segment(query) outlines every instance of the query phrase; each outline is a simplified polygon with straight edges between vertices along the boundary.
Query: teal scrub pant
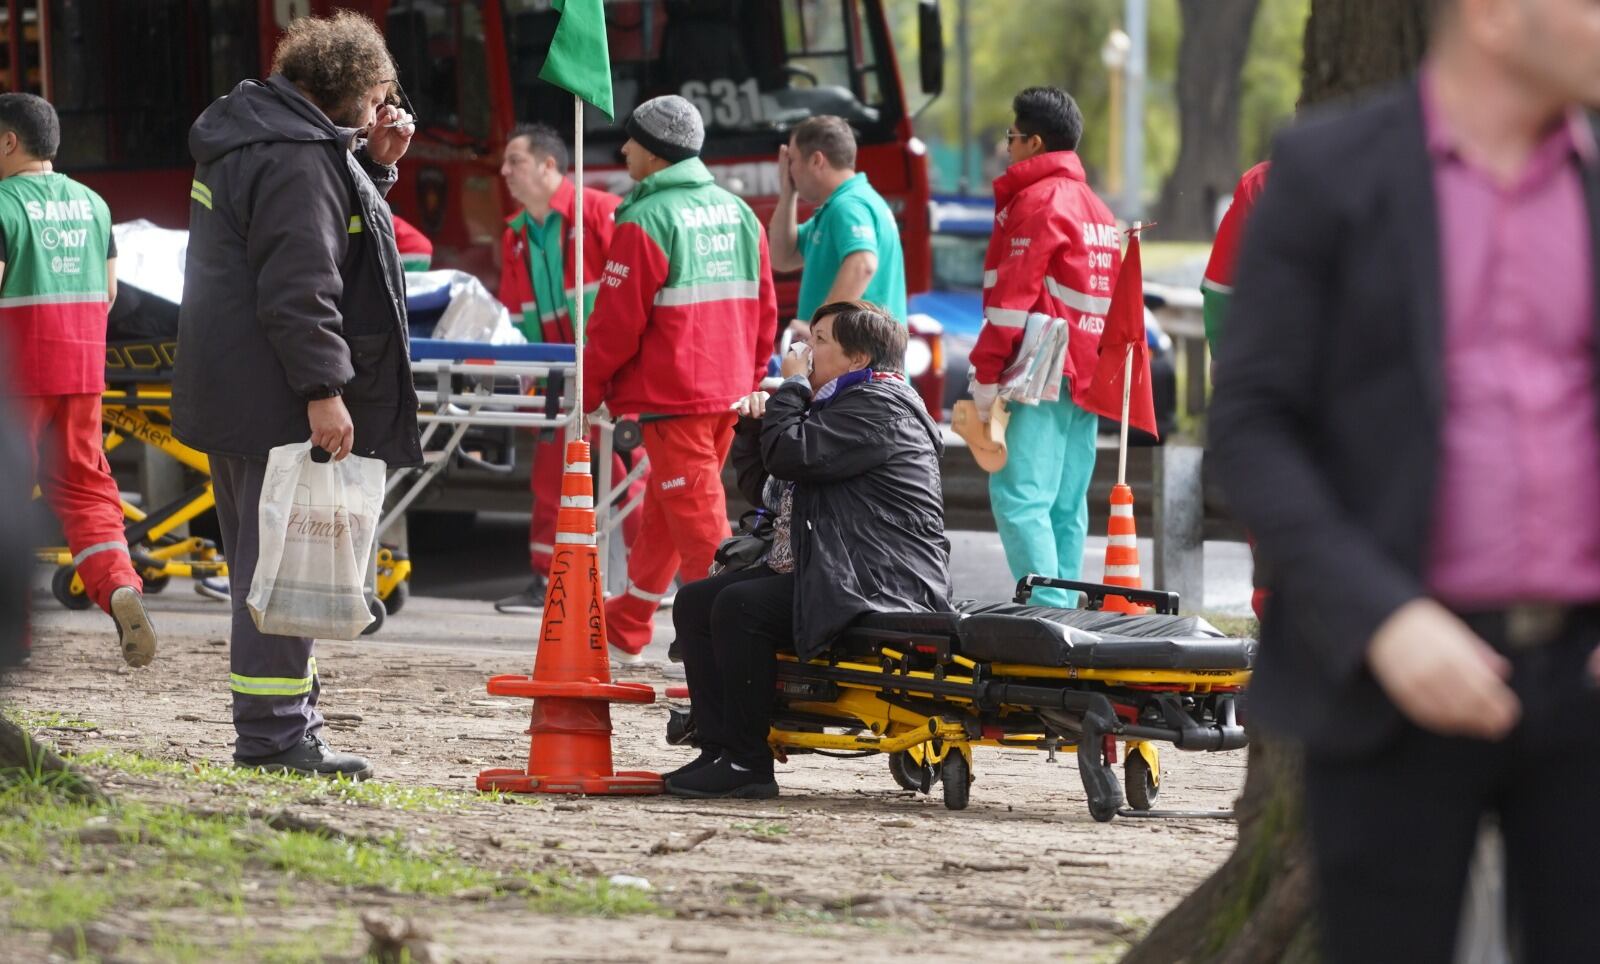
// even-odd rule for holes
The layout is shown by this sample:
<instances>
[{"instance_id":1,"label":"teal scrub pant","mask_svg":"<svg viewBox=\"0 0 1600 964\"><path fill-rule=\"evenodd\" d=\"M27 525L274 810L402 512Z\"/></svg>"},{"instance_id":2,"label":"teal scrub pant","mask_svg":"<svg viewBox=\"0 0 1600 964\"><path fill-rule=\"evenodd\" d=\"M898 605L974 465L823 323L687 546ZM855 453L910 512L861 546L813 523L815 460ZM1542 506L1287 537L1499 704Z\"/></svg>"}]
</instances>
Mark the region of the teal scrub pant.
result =
<instances>
[{"instance_id":1,"label":"teal scrub pant","mask_svg":"<svg viewBox=\"0 0 1600 964\"><path fill-rule=\"evenodd\" d=\"M1008 458L1003 468L990 476L990 501L1011 574L1017 580L1031 573L1065 579L1080 579L1088 519L1087 496L1096 457L1097 417L1074 404L1064 382L1060 400L1035 406L1011 404L1007 437ZM1066 608L1078 606L1079 593L1043 587L1032 592L1033 604Z\"/></svg>"}]
</instances>

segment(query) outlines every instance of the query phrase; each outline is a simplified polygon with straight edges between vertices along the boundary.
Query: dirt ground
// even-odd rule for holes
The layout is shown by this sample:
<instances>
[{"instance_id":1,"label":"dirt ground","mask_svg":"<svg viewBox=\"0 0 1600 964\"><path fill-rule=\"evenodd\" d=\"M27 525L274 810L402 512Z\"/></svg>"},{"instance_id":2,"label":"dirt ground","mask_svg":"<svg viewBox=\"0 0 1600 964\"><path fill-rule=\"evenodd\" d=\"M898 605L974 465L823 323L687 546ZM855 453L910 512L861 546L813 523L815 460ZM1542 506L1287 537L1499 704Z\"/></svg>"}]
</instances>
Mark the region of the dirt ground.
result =
<instances>
[{"instance_id":1,"label":"dirt ground","mask_svg":"<svg viewBox=\"0 0 1600 964\"><path fill-rule=\"evenodd\" d=\"M371 757L381 781L461 792L463 805L438 812L315 801L302 808L345 835L377 835L397 830L491 869L561 869L583 878L636 877L646 879L662 913L611 918L533 914L518 900L472 892L446 897L401 896L356 887L326 888L286 908L263 886L245 915L254 927L285 933L325 928L320 955L357 960L367 944L350 912L381 910L423 921L458 961L879 960L910 953L922 960L1111 960L1230 853L1236 829L1227 819L1121 819L1099 825L1089 817L1070 753L1051 763L1039 752L979 749L970 809L951 813L936 799L897 790L882 758L834 760L802 755L777 768L782 797L758 802L683 801L670 798L544 798L535 805L512 805L470 795L478 769L519 764L526 753L527 703L487 696L483 683L492 673L524 671L531 661L532 620L481 615L481 606L418 598L373 641L318 644L323 703L335 746ZM120 664L106 619L98 612L70 613L39 597L32 668L12 676L5 697L15 711L95 721L97 730L66 727L42 733L67 753L116 749L160 760L227 763L231 752L225 610L176 589L152 600L163 647L151 668L130 671ZM1160 806L1196 810L1228 809L1243 783L1245 754L1183 754L1167 750ZM671 769L688 755L662 741L667 704L613 708L617 769ZM248 807L249 791L95 770L118 799ZM136 937L155 926L221 942L240 917L172 907L125 913L117 923ZM10 960L46 959L49 935L0 930ZM659 666L618 675L665 687ZM673 852L707 831L715 832L685 852Z\"/></svg>"}]
</instances>

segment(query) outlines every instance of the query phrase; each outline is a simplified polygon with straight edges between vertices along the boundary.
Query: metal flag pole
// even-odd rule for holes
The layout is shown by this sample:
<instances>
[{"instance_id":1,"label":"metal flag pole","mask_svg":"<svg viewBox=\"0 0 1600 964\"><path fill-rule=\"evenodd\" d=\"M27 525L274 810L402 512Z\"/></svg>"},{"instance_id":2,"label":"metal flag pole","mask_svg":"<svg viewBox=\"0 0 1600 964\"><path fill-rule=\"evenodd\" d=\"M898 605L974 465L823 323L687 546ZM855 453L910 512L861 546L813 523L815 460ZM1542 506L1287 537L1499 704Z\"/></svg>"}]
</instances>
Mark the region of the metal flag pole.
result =
<instances>
[{"instance_id":1,"label":"metal flag pole","mask_svg":"<svg viewBox=\"0 0 1600 964\"><path fill-rule=\"evenodd\" d=\"M584 99L573 93L573 166L576 171L573 180L573 286L578 292L578 298L573 298L573 351L578 357L578 367L574 373L578 382L573 388L573 406L578 412L578 437L583 440L589 438L589 416L584 415Z\"/></svg>"},{"instance_id":2,"label":"metal flag pole","mask_svg":"<svg viewBox=\"0 0 1600 964\"><path fill-rule=\"evenodd\" d=\"M1135 344L1130 343L1127 347L1124 368L1117 484L1121 485L1126 484L1126 467L1128 444L1132 373ZM1142 222L1136 221L1133 227L1131 243L1136 243L1143 226Z\"/></svg>"}]
</instances>

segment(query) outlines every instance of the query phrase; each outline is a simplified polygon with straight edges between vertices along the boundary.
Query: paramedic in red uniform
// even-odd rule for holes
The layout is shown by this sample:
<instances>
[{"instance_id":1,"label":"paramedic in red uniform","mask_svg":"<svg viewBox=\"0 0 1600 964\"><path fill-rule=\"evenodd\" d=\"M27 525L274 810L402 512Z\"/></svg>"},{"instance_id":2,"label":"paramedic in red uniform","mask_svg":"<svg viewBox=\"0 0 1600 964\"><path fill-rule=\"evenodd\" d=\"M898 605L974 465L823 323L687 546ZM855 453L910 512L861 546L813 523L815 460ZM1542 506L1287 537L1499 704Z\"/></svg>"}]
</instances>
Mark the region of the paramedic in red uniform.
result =
<instances>
[{"instance_id":1,"label":"paramedic in red uniform","mask_svg":"<svg viewBox=\"0 0 1600 964\"><path fill-rule=\"evenodd\" d=\"M1232 293L1237 261L1245 226L1266 184L1270 161L1264 161L1247 170L1237 184L1232 200L1219 226L1202 282L1204 328L1208 346L1214 360ZM1262 619L1268 594L1266 587L1268 576L1254 552L1254 538L1250 540L1254 573L1251 606L1258 620Z\"/></svg>"},{"instance_id":2,"label":"paramedic in red uniform","mask_svg":"<svg viewBox=\"0 0 1600 964\"><path fill-rule=\"evenodd\" d=\"M990 497L997 529L1014 579L1036 574L1071 580L1079 578L1088 526L1087 495L1095 462L1098 417L1080 405L1088 391L1120 261L1120 238L1113 216L1088 185L1077 149L1083 130L1082 113L1070 95L1054 87L1032 87L1017 94L1013 101L1014 125L1005 135L1010 166L994 183L996 221L985 258L982 328L971 354L972 394L980 419L987 421L1005 371L1017 360L1030 314L1039 313L1068 322L1069 338L1058 399L1009 407L1009 454L1004 466L990 476ZM1078 593L1049 587L1034 592L1035 605L1074 608Z\"/></svg>"},{"instance_id":3,"label":"paramedic in red uniform","mask_svg":"<svg viewBox=\"0 0 1600 964\"><path fill-rule=\"evenodd\" d=\"M515 128L505 147L500 175L522 210L510 219L502 238L500 298L529 342L573 343L573 310L577 296L574 216L576 189L568 174L569 156L565 143L555 129L543 124L525 124ZM530 613L542 607L552 558L563 468L564 439L552 431L536 446L530 479L533 499L529 537L530 562L534 577L527 589L498 601L494 608L503 613ZM614 214L621 198L587 186L583 192L584 274L582 289L586 318L591 315L598 284L615 228ZM636 513L624 526L624 536L629 542L638 525ZM619 458L613 464L614 479L621 479L625 469Z\"/></svg>"},{"instance_id":4,"label":"paramedic in red uniform","mask_svg":"<svg viewBox=\"0 0 1600 964\"><path fill-rule=\"evenodd\" d=\"M395 238L403 269L408 272L421 272L430 270L435 247L423 232L398 215L393 215L392 219L395 231Z\"/></svg>"},{"instance_id":5,"label":"paramedic in red uniform","mask_svg":"<svg viewBox=\"0 0 1600 964\"><path fill-rule=\"evenodd\" d=\"M585 351L584 405L592 410L603 402L613 411L638 413L651 469L639 539L630 557L627 589L606 601L607 634L625 663L651 642L653 617L680 566L685 583L707 577L717 546L730 532L720 471L733 437L734 403L760 385L777 333L777 306L766 233L746 203L716 185L699 155L705 132L699 111L682 97L667 95L644 102L624 121L629 140L622 146L629 174L638 183L617 210L617 227L601 283Z\"/></svg>"},{"instance_id":6,"label":"paramedic in red uniform","mask_svg":"<svg viewBox=\"0 0 1600 964\"><path fill-rule=\"evenodd\" d=\"M96 193L52 169L61 137L58 117L50 103L29 93L0 94L0 323L11 368L5 392L25 429L42 493L60 520L78 573L91 600L114 618L124 660L133 667L149 664L156 651L156 637L142 602L142 582L132 564L124 534L120 494L102 450L101 412L108 312L115 295L115 251L108 208Z\"/></svg>"}]
</instances>

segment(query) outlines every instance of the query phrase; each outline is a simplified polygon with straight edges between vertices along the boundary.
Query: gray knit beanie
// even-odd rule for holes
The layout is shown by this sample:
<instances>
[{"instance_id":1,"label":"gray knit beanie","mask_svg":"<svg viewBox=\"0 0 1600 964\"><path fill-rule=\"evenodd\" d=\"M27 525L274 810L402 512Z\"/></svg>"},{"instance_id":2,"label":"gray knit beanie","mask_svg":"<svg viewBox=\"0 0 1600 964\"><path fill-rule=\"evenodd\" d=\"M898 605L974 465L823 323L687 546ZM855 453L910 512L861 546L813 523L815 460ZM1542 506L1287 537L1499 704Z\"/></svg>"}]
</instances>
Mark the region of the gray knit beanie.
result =
<instances>
[{"instance_id":1,"label":"gray knit beanie","mask_svg":"<svg viewBox=\"0 0 1600 964\"><path fill-rule=\"evenodd\" d=\"M624 129L630 137L651 152L664 159L675 163L698 155L704 142L704 126L700 113L691 103L682 97L668 94L651 99L635 107L624 123Z\"/></svg>"}]
</instances>

